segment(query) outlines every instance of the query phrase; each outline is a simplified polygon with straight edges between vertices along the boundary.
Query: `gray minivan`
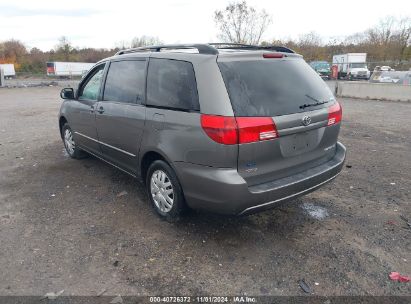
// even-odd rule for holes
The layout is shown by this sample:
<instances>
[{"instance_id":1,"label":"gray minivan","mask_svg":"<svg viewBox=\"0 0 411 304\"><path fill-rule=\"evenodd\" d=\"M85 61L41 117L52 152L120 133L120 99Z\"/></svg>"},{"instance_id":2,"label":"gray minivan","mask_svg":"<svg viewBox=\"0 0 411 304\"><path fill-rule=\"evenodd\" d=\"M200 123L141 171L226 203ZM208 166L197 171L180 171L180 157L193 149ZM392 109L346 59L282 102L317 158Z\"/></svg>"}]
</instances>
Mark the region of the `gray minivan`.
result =
<instances>
[{"instance_id":1,"label":"gray minivan","mask_svg":"<svg viewBox=\"0 0 411 304\"><path fill-rule=\"evenodd\" d=\"M342 169L346 151L345 147L337 141L341 123L342 109L325 83L300 55L285 47L263 47L233 44L195 44L191 45L168 45L145 47L120 51L114 56L98 62L81 81L77 90L66 88L61 91L63 101L59 115L60 132L67 152L73 159L91 154L144 182L151 202L158 214L165 219L174 220L188 207L226 214L247 214L273 207L280 202L292 199L314 190L335 178Z\"/></svg>"}]
</instances>

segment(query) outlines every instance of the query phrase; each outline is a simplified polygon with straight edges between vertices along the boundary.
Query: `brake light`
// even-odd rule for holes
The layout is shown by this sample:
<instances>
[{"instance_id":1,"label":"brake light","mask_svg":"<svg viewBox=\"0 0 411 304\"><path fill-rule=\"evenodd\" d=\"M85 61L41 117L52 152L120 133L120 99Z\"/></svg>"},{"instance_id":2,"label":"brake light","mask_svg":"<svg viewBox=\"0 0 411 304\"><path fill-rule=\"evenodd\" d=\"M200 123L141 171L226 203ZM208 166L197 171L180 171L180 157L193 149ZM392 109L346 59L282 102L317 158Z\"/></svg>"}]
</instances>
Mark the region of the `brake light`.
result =
<instances>
[{"instance_id":1,"label":"brake light","mask_svg":"<svg viewBox=\"0 0 411 304\"><path fill-rule=\"evenodd\" d=\"M234 117L218 116L201 114L201 124L203 129L208 136L213 140L218 143L229 145L236 144L238 143L237 125Z\"/></svg>"},{"instance_id":2,"label":"brake light","mask_svg":"<svg viewBox=\"0 0 411 304\"><path fill-rule=\"evenodd\" d=\"M201 114L201 125L206 134L213 140L218 143L229 145L255 142L273 139L278 137L278 133L276 127L272 118L268 117L230 117Z\"/></svg>"},{"instance_id":3,"label":"brake light","mask_svg":"<svg viewBox=\"0 0 411 304\"><path fill-rule=\"evenodd\" d=\"M268 117L237 117L236 119L238 127L239 143L247 143L260 141L273 139L278 137L277 130L272 118Z\"/></svg>"},{"instance_id":4,"label":"brake light","mask_svg":"<svg viewBox=\"0 0 411 304\"><path fill-rule=\"evenodd\" d=\"M284 54L278 53L264 53L263 56L263 58L283 58L284 56Z\"/></svg>"},{"instance_id":5,"label":"brake light","mask_svg":"<svg viewBox=\"0 0 411 304\"><path fill-rule=\"evenodd\" d=\"M327 124L328 126L336 124L340 122L342 118L342 110L341 106L337 101L335 104L328 108L328 122Z\"/></svg>"}]
</instances>

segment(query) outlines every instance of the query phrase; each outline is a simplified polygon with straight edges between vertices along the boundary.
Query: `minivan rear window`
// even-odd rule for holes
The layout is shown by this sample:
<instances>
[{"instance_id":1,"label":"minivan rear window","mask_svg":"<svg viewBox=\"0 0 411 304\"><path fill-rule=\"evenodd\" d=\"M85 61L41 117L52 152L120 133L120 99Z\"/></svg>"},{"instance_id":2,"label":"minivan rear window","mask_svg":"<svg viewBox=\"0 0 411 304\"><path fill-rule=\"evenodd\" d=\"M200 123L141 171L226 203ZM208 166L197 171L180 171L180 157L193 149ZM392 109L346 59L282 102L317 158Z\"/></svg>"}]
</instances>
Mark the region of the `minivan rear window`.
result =
<instances>
[{"instance_id":1,"label":"minivan rear window","mask_svg":"<svg viewBox=\"0 0 411 304\"><path fill-rule=\"evenodd\" d=\"M228 91L234 112L236 116L278 116L301 112L314 110L329 106L327 103L315 106L303 107L303 105L319 103L333 100L334 98L328 86L304 60L299 58L295 59L271 59L248 61L239 61L219 62L218 64Z\"/></svg>"}]
</instances>

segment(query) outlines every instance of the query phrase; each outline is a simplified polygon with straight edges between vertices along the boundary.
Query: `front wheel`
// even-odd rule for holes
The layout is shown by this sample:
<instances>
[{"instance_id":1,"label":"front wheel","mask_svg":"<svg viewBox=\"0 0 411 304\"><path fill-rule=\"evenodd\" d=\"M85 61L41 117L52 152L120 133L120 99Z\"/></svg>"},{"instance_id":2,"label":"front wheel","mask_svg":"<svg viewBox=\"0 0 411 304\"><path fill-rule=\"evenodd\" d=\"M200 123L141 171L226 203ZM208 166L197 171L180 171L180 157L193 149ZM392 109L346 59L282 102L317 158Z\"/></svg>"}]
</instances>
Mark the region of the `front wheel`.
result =
<instances>
[{"instance_id":1,"label":"front wheel","mask_svg":"<svg viewBox=\"0 0 411 304\"><path fill-rule=\"evenodd\" d=\"M148 170L146 180L146 187L148 195L154 209L159 216L167 221L174 222L178 220L186 208L185 200L181 186L176 175L171 167L165 162L161 160L157 160L151 164Z\"/></svg>"},{"instance_id":2,"label":"front wheel","mask_svg":"<svg viewBox=\"0 0 411 304\"><path fill-rule=\"evenodd\" d=\"M77 146L74 140L73 136L73 132L68 123L65 123L62 128L62 137L64 144L64 146L68 154L71 158L78 159L84 158L87 154Z\"/></svg>"}]
</instances>

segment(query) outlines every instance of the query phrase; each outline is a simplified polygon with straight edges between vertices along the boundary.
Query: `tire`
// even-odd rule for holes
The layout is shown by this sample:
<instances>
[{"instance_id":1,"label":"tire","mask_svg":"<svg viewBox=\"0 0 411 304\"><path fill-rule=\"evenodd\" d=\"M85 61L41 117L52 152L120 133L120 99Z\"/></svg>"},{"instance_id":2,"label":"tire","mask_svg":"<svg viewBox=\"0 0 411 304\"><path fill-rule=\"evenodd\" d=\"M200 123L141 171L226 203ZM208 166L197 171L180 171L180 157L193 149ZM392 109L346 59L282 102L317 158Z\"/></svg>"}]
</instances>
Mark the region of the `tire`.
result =
<instances>
[{"instance_id":1,"label":"tire","mask_svg":"<svg viewBox=\"0 0 411 304\"><path fill-rule=\"evenodd\" d=\"M161 160L155 160L150 166L147 172L146 181L146 188L148 197L155 211L161 218L170 222L174 222L178 221L183 213L187 209L182 188L174 171L167 163Z\"/></svg>"},{"instance_id":2,"label":"tire","mask_svg":"<svg viewBox=\"0 0 411 304\"><path fill-rule=\"evenodd\" d=\"M88 156L87 153L80 149L75 143L73 137L73 132L68 123L65 123L62 128L61 135L64 145L66 151L71 158L76 159L80 159Z\"/></svg>"}]
</instances>

